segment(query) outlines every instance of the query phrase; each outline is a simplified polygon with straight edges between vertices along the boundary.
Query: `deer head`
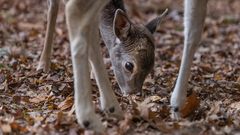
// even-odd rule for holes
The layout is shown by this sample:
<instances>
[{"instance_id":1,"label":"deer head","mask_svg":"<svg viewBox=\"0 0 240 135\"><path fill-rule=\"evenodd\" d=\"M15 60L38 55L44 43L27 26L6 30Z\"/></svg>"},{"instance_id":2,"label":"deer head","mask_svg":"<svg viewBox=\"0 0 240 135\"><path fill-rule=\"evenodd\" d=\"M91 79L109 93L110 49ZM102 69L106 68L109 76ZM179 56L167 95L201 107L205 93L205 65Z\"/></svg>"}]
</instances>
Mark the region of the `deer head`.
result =
<instances>
[{"instance_id":1,"label":"deer head","mask_svg":"<svg viewBox=\"0 0 240 135\"><path fill-rule=\"evenodd\" d=\"M155 50L153 34L160 22L162 17L166 14L166 10L161 16L156 18L149 22L146 26L133 24L128 18L125 12L118 8L115 13L113 24L113 32L116 38L113 47L109 51L111 59L114 72L115 75L121 90L123 94L142 93L142 86L145 79L152 69L154 65L154 50Z\"/></svg>"}]
</instances>

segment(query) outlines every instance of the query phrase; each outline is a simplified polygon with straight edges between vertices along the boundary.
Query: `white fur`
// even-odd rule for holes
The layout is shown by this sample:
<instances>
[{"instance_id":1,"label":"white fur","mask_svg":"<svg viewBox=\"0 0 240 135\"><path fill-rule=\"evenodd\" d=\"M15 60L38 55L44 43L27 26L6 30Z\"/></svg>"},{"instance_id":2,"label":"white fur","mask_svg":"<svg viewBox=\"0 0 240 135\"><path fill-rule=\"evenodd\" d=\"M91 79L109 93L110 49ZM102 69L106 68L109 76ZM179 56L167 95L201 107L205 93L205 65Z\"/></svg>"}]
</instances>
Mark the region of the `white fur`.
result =
<instances>
[{"instance_id":1,"label":"white fur","mask_svg":"<svg viewBox=\"0 0 240 135\"><path fill-rule=\"evenodd\" d=\"M115 111L113 115L121 116L121 110L114 94L107 76L106 70L103 63L103 59L100 52L100 48L98 44L99 40L98 29L98 14L107 1L100 0L93 2L92 0L86 1L83 3L79 4L77 0L70 0L66 6L66 10L67 24L69 32L71 47L73 67L74 79L75 101L76 111L76 115L79 123L83 125L83 122L87 120L91 123L89 128L98 132L103 132L103 127L99 119L96 115L94 109L91 99L91 86L90 82L88 62L90 61L94 71L98 85L100 89L100 98L102 110L103 109L108 111L110 107L114 107ZM88 2L94 4L87 8L82 8L85 6L81 4L88 4Z\"/></svg>"},{"instance_id":2,"label":"white fur","mask_svg":"<svg viewBox=\"0 0 240 135\"><path fill-rule=\"evenodd\" d=\"M194 54L197 48L200 41L203 28L206 11L207 4L207 0L185 0L184 3L185 8L184 9L184 47L182 60L178 78L177 79L176 85L172 94L171 99L171 106L175 109L177 108L178 111L172 113L174 118L178 118L180 116L179 111L182 108L186 98L186 93L188 86L188 81L190 74L190 70Z\"/></svg>"},{"instance_id":3,"label":"white fur","mask_svg":"<svg viewBox=\"0 0 240 135\"><path fill-rule=\"evenodd\" d=\"M116 43L118 44L122 43L121 42L119 38L116 38Z\"/></svg>"}]
</instances>

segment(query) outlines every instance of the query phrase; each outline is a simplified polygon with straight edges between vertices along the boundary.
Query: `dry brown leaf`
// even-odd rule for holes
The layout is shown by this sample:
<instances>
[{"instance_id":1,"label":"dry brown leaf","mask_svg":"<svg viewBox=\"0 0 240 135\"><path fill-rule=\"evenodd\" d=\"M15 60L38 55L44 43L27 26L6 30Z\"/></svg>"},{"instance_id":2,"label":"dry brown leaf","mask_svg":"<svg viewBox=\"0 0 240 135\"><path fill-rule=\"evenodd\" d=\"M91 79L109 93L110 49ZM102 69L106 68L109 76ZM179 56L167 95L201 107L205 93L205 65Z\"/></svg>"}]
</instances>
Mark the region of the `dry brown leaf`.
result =
<instances>
[{"instance_id":1,"label":"dry brown leaf","mask_svg":"<svg viewBox=\"0 0 240 135\"><path fill-rule=\"evenodd\" d=\"M237 80L237 83L240 84L240 75Z\"/></svg>"},{"instance_id":2,"label":"dry brown leaf","mask_svg":"<svg viewBox=\"0 0 240 135\"><path fill-rule=\"evenodd\" d=\"M38 97L30 98L29 100L30 102L35 103L36 103L36 104L47 100L45 99L48 97L44 96L36 96Z\"/></svg>"},{"instance_id":3,"label":"dry brown leaf","mask_svg":"<svg viewBox=\"0 0 240 135\"><path fill-rule=\"evenodd\" d=\"M218 102L213 103L213 105L212 105L210 110L209 110L207 114L209 115L207 116L216 115L220 110L220 106L222 103L222 101L218 101Z\"/></svg>"},{"instance_id":4,"label":"dry brown leaf","mask_svg":"<svg viewBox=\"0 0 240 135\"><path fill-rule=\"evenodd\" d=\"M131 127L132 121L133 116L131 114L127 113L125 113L124 118L124 120L120 121L120 125L118 131L119 134L122 135L126 133Z\"/></svg>"},{"instance_id":5,"label":"dry brown leaf","mask_svg":"<svg viewBox=\"0 0 240 135\"><path fill-rule=\"evenodd\" d=\"M12 129L10 125L8 124L4 124L0 125L0 126L3 133L11 133L12 131Z\"/></svg>"},{"instance_id":6,"label":"dry brown leaf","mask_svg":"<svg viewBox=\"0 0 240 135\"><path fill-rule=\"evenodd\" d=\"M23 127L18 124L19 123L13 122L10 124L12 129L15 130L20 130L22 132L27 132L28 131L26 127Z\"/></svg>"},{"instance_id":7,"label":"dry brown leaf","mask_svg":"<svg viewBox=\"0 0 240 135\"><path fill-rule=\"evenodd\" d=\"M19 22L18 25L19 28L24 29L30 29L28 30L35 29L43 29L43 25L39 23L36 24L24 22Z\"/></svg>"},{"instance_id":8,"label":"dry brown leaf","mask_svg":"<svg viewBox=\"0 0 240 135\"><path fill-rule=\"evenodd\" d=\"M58 105L58 107L61 111L71 108L73 104L73 97L72 96L68 96L65 100Z\"/></svg>"},{"instance_id":9,"label":"dry brown leaf","mask_svg":"<svg viewBox=\"0 0 240 135\"><path fill-rule=\"evenodd\" d=\"M218 80L223 80L223 76L220 74L215 74L214 77L215 80L220 81Z\"/></svg>"},{"instance_id":10,"label":"dry brown leaf","mask_svg":"<svg viewBox=\"0 0 240 135\"><path fill-rule=\"evenodd\" d=\"M237 109L235 110L240 110L240 102L233 102L235 103L231 103L230 106L232 108Z\"/></svg>"},{"instance_id":11,"label":"dry brown leaf","mask_svg":"<svg viewBox=\"0 0 240 135\"><path fill-rule=\"evenodd\" d=\"M160 122L156 124L156 125L160 131L164 133L168 133L172 132L173 129L167 126L166 123Z\"/></svg>"},{"instance_id":12,"label":"dry brown leaf","mask_svg":"<svg viewBox=\"0 0 240 135\"><path fill-rule=\"evenodd\" d=\"M195 92L193 91L191 95L187 97L186 102L184 106L181 110L181 114L183 118L187 117L188 116L198 108L200 104L200 101Z\"/></svg>"},{"instance_id":13,"label":"dry brown leaf","mask_svg":"<svg viewBox=\"0 0 240 135\"><path fill-rule=\"evenodd\" d=\"M146 98L144 98L146 99L142 102L138 104L138 109L140 113L140 116L144 118L146 120L152 120L157 118L158 112L152 110L151 107L155 105L154 104L153 102L159 101L161 98L158 96L151 96Z\"/></svg>"},{"instance_id":14,"label":"dry brown leaf","mask_svg":"<svg viewBox=\"0 0 240 135\"><path fill-rule=\"evenodd\" d=\"M150 96L151 101L153 102L157 102L161 100L162 98L160 96L154 95L156 96Z\"/></svg>"}]
</instances>

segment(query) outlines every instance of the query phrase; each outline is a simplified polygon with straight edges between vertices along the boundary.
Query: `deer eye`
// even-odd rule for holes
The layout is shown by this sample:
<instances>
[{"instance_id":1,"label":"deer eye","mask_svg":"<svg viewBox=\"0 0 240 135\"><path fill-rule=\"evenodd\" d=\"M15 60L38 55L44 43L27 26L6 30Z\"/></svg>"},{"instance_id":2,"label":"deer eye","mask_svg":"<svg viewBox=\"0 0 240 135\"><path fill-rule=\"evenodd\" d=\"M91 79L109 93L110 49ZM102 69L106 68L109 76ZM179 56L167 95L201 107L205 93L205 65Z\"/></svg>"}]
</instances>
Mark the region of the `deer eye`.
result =
<instances>
[{"instance_id":1,"label":"deer eye","mask_svg":"<svg viewBox=\"0 0 240 135\"><path fill-rule=\"evenodd\" d=\"M134 64L130 62L126 62L125 65L126 70L130 71L128 72L133 72L134 65L132 65Z\"/></svg>"}]
</instances>

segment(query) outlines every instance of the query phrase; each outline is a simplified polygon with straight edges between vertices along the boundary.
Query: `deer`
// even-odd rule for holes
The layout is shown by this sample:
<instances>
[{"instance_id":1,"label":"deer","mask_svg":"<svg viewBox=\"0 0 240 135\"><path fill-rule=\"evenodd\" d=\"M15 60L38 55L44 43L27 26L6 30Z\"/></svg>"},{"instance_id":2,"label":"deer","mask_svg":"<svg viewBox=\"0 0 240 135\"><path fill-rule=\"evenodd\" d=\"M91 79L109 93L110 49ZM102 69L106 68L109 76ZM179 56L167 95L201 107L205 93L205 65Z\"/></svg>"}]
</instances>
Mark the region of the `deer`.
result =
<instances>
[{"instance_id":1,"label":"deer","mask_svg":"<svg viewBox=\"0 0 240 135\"><path fill-rule=\"evenodd\" d=\"M91 85L89 72L92 68L100 93L100 101L101 109L111 116L121 118L123 113L111 87L100 50L98 28L99 28L102 38L109 52L110 58L115 76L121 90L124 95L139 93L141 93L143 83L146 77L153 68L154 62L154 52L155 48L153 34L163 18L166 14L167 10L144 26L140 24L133 24L129 19L124 8L124 4L122 0L91 0L87 1L81 0L70 0L66 3L65 10L67 27L69 34L70 45L74 79L74 100L76 116L79 124L84 128L93 130L99 133L103 133L104 129L99 117L94 110L94 106L91 100ZM49 3L48 21L44 48L39 62L38 69L49 70L54 28L56 24L56 19L58 11L59 0L50 0Z\"/></svg>"}]
</instances>

